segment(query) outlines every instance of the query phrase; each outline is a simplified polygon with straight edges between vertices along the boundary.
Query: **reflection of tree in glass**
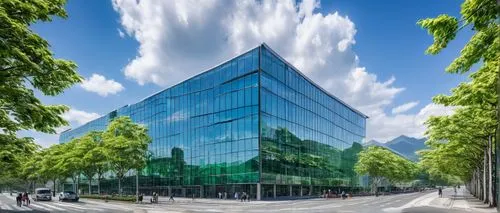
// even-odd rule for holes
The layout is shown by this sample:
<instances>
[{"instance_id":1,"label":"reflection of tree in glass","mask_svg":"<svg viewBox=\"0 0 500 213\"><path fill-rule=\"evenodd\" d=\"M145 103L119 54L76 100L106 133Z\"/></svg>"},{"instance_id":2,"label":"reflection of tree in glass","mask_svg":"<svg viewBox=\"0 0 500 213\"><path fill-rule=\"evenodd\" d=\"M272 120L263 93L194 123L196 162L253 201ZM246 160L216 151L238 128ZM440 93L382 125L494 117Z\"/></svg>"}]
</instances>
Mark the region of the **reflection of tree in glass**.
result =
<instances>
[{"instance_id":1,"label":"reflection of tree in glass","mask_svg":"<svg viewBox=\"0 0 500 213\"><path fill-rule=\"evenodd\" d=\"M357 160L357 155L362 149L361 144L354 142L352 146L341 151L340 144L334 146L316 141L312 140L302 140L285 128L273 129L265 125L266 134L263 134L261 147L263 159L263 172L267 173L297 176L315 178L322 178L318 184L339 185L355 185L358 180L357 175L354 171L354 165Z\"/></svg>"}]
</instances>

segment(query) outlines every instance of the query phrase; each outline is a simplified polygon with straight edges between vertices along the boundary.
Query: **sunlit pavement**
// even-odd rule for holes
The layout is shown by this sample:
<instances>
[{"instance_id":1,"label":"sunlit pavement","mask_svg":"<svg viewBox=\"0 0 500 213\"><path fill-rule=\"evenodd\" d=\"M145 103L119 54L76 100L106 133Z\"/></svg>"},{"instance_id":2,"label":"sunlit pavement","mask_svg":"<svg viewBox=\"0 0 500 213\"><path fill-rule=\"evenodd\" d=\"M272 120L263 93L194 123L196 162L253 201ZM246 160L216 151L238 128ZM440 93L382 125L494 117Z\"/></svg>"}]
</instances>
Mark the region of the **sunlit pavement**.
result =
<instances>
[{"instance_id":1,"label":"sunlit pavement","mask_svg":"<svg viewBox=\"0 0 500 213\"><path fill-rule=\"evenodd\" d=\"M15 208L15 197L10 197L7 193L0 197L0 212L17 212L24 211L47 212L146 212L152 213L159 212L332 212L345 213L349 212L370 213L384 212L391 213L428 213L434 212L438 213L457 212L497 212L491 208L486 208L478 203L464 191L459 190L455 196L453 189L445 189L443 198L439 198L436 191L420 193L413 193L396 195L373 197L356 197L344 200L340 199L313 199L297 200L275 201L260 201L242 202L234 200L200 199L176 198L176 202L169 202L167 197L160 197L160 204L151 204L149 203L137 204L115 201L106 202L99 200L82 199L82 202L70 203L56 201L46 202L32 202L31 207L21 207L22 209Z\"/></svg>"},{"instance_id":2,"label":"sunlit pavement","mask_svg":"<svg viewBox=\"0 0 500 213\"><path fill-rule=\"evenodd\" d=\"M4 193L5 194L0 194L0 212L54 212L86 212L90 213L97 212L101 213L108 212L112 213L115 212L134 212L134 210L129 207L125 206L110 204L103 204L83 201L79 202L60 202L57 198L53 198L52 201L35 201L31 200L31 205L25 206L17 207L14 193L12 197L8 194Z\"/></svg>"}]
</instances>

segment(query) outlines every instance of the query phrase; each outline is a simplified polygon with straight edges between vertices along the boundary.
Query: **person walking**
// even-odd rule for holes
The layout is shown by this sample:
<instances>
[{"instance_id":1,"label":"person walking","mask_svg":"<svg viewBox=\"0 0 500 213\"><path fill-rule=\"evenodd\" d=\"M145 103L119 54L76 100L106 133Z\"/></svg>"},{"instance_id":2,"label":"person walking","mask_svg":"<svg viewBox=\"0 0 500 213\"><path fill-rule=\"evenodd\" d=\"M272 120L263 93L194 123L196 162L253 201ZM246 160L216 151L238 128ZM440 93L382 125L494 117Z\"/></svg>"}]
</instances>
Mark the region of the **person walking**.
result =
<instances>
[{"instance_id":1,"label":"person walking","mask_svg":"<svg viewBox=\"0 0 500 213\"><path fill-rule=\"evenodd\" d=\"M235 192L234 196L235 200L238 200L239 198L239 193L237 192Z\"/></svg>"},{"instance_id":2,"label":"person walking","mask_svg":"<svg viewBox=\"0 0 500 213\"><path fill-rule=\"evenodd\" d=\"M174 194L173 192L170 196L169 201L175 202L174 198ZM194 200L194 195L193 198Z\"/></svg>"},{"instance_id":3,"label":"person walking","mask_svg":"<svg viewBox=\"0 0 500 213\"><path fill-rule=\"evenodd\" d=\"M438 189L438 194L441 199L442 197L442 189L440 186Z\"/></svg>"},{"instance_id":4,"label":"person walking","mask_svg":"<svg viewBox=\"0 0 500 213\"><path fill-rule=\"evenodd\" d=\"M156 192L153 192L152 195L150 202L151 200L151 203L156 203Z\"/></svg>"},{"instance_id":5,"label":"person walking","mask_svg":"<svg viewBox=\"0 0 500 213\"><path fill-rule=\"evenodd\" d=\"M139 203L141 203L142 205L143 201L143 197L144 195L145 194L141 193L138 198Z\"/></svg>"},{"instance_id":6,"label":"person walking","mask_svg":"<svg viewBox=\"0 0 500 213\"><path fill-rule=\"evenodd\" d=\"M24 203L24 205L29 206L30 202L30 200L27 192L24 192L22 196L22 199Z\"/></svg>"},{"instance_id":7,"label":"person walking","mask_svg":"<svg viewBox=\"0 0 500 213\"><path fill-rule=\"evenodd\" d=\"M19 192L16 198L16 200L17 206L21 207L22 203L22 194L20 193Z\"/></svg>"},{"instance_id":8,"label":"person walking","mask_svg":"<svg viewBox=\"0 0 500 213\"><path fill-rule=\"evenodd\" d=\"M246 192L243 192L241 198L241 202L244 202L246 199Z\"/></svg>"}]
</instances>

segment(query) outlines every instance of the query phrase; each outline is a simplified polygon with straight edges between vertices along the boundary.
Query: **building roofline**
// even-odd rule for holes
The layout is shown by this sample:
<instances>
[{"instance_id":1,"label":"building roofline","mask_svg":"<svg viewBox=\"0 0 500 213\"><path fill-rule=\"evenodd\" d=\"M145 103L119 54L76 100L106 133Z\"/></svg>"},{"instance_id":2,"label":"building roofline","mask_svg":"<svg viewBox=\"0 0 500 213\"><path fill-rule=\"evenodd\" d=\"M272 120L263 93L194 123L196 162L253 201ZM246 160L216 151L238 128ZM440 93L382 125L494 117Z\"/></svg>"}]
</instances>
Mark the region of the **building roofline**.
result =
<instances>
[{"instance_id":1,"label":"building roofline","mask_svg":"<svg viewBox=\"0 0 500 213\"><path fill-rule=\"evenodd\" d=\"M282 57L271 48L264 42L260 44L247 50L216 65L202 71L196 74L166 88L160 90L136 102L131 104L127 104L121 107L112 110L99 117L99 118L103 117L107 115L112 111L121 109L144 101L168 89L172 88L199 76L224 64L232 60L253 50L262 46L268 49L272 53L286 64L292 68L303 77L308 81L317 87L328 95L341 103L346 106L350 109L366 118L370 118L368 116L341 100L324 89L309 78L298 69ZM76 127L78 128L87 124L95 120L94 119ZM61 134L73 129L70 128L60 133Z\"/></svg>"},{"instance_id":2,"label":"building roofline","mask_svg":"<svg viewBox=\"0 0 500 213\"><path fill-rule=\"evenodd\" d=\"M70 130L72 130L72 128L67 128L69 129L66 129L59 133L60 134L61 134ZM89 122L90 122L90 121L89 120Z\"/></svg>"},{"instance_id":3,"label":"building roofline","mask_svg":"<svg viewBox=\"0 0 500 213\"><path fill-rule=\"evenodd\" d=\"M282 57L275 51L271 48L264 42L261 45L267 49L286 64L290 67L292 68L308 81L325 93L329 96L338 101L349 108L350 109L366 118L370 118L367 115L361 112L343 101L324 89L309 78L293 65L286 60Z\"/></svg>"},{"instance_id":4,"label":"building roofline","mask_svg":"<svg viewBox=\"0 0 500 213\"><path fill-rule=\"evenodd\" d=\"M245 51L218 64L202 71L179 82L168 87L158 91L136 102L137 103L141 102L168 89L172 88L199 76L216 68L238 57L248 53L255 49L259 48L262 45L257 45L259 46L253 47ZM133 104L128 104L125 106L129 106Z\"/></svg>"}]
</instances>

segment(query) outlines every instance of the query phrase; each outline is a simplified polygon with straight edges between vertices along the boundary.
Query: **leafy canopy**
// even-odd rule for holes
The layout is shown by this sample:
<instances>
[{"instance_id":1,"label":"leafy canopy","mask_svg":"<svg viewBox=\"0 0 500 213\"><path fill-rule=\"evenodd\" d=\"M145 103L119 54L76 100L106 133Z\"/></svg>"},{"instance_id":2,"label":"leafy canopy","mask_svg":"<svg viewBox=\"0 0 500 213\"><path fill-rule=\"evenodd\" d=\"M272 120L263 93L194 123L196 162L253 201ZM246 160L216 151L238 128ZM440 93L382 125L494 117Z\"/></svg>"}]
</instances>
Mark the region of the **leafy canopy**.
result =
<instances>
[{"instance_id":1,"label":"leafy canopy","mask_svg":"<svg viewBox=\"0 0 500 213\"><path fill-rule=\"evenodd\" d=\"M4 160L0 161L0 171L7 171L3 168L17 164L14 156L33 152L35 147L32 138L17 138L15 134L18 130L32 129L46 133L55 133L54 128L68 124L60 115L69 109L62 105L44 105L35 95L34 90L38 90L42 95L54 96L61 93L68 88L82 80L76 71L76 64L70 61L55 58L49 47L48 42L32 31L29 26L39 21L51 21L54 16L63 18L67 17L64 7L66 0L9 0L0 2L0 144L2 151L0 155Z\"/></svg>"},{"instance_id":2,"label":"leafy canopy","mask_svg":"<svg viewBox=\"0 0 500 213\"><path fill-rule=\"evenodd\" d=\"M429 150L425 150L420 153L422 157L421 164L435 179L454 181L459 178L463 181L471 180L473 171L480 168L488 142L488 137L495 134L495 129L498 124L498 97L497 88L499 76L500 42L500 28L497 22L498 11L497 0L465 0L461 7L461 19L447 15L421 20L417 23L428 31L434 38L434 43L425 51L430 54L438 54L452 40L461 29L472 29L474 34L461 51L459 56L446 68L446 72L463 74L470 71L476 64L480 67L476 70L471 72L469 81L461 83L456 87L452 89L450 95L438 95L433 98L434 103L455 107L454 115L431 117L426 121Z\"/></svg>"},{"instance_id":3,"label":"leafy canopy","mask_svg":"<svg viewBox=\"0 0 500 213\"><path fill-rule=\"evenodd\" d=\"M392 152L385 148L377 146L370 146L361 151L358 156L358 160L354 167L356 172L360 175L367 175L374 178L384 178L392 182L399 182L410 181L415 177L417 173L417 169L416 165L412 162Z\"/></svg>"},{"instance_id":4,"label":"leafy canopy","mask_svg":"<svg viewBox=\"0 0 500 213\"><path fill-rule=\"evenodd\" d=\"M118 178L120 179L124 177L125 173L132 169L141 169L146 165L147 159L147 154L148 146L151 142L151 138L147 135L147 128L141 125L134 123L128 116L122 116L114 119L108 126L106 130L103 134L104 145L107 151L107 155L110 166L115 172Z\"/></svg>"}]
</instances>

